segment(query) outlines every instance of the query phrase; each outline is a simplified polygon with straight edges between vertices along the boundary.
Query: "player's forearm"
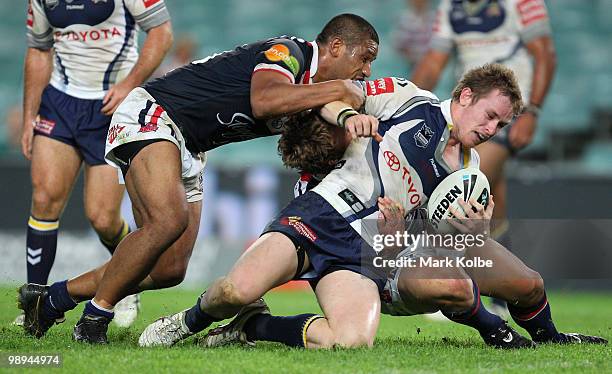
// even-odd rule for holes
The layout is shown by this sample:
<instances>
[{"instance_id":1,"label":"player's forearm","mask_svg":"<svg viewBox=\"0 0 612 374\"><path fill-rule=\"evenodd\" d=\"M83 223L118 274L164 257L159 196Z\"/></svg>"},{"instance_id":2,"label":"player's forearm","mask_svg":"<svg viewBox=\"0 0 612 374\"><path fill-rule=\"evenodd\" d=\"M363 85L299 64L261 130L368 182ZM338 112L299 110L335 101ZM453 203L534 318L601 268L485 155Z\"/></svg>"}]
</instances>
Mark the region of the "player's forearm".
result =
<instances>
[{"instance_id":1,"label":"player's forearm","mask_svg":"<svg viewBox=\"0 0 612 374\"><path fill-rule=\"evenodd\" d=\"M430 50L423 56L418 64L415 68L410 80L419 88L427 90L433 90L437 84L440 76L447 62L449 57L448 53L439 52L439 51Z\"/></svg>"},{"instance_id":2,"label":"player's forearm","mask_svg":"<svg viewBox=\"0 0 612 374\"><path fill-rule=\"evenodd\" d=\"M24 66L24 81L23 112L24 120L28 122L34 118L38 112L40 104L42 92L49 82L52 70L52 50L41 50L33 48L28 48L25 59Z\"/></svg>"},{"instance_id":3,"label":"player's forearm","mask_svg":"<svg viewBox=\"0 0 612 374\"><path fill-rule=\"evenodd\" d=\"M342 80L335 80L326 82L307 85L298 85L289 83L283 84L276 83L271 87L258 91L255 97L252 93L252 106L254 117L261 119L272 118L297 113L309 109L319 107L331 102L338 101L344 98L346 93L345 84Z\"/></svg>"},{"instance_id":4,"label":"player's forearm","mask_svg":"<svg viewBox=\"0 0 612 374\"><path fill-rule=\"evenodd\" d=\"M128 75L125 80L135 87L141 84L150 77L155 70L161 63L164 57L172 45L173 41L173 35L170 22L168 21L147 31L147 36L140 52L137 62Z\"/></svg>"},{"instance_id":5,"label":"player's forearm","mask_svg":"<svg viewBox=\"0 0 612 374\"><path fill-rule=\"evenodd\" d=\"M556 67L556 55L552 41L549 37L539 42L539 45L529 49L534 59L534 68L531 92L529 99L530 101L524 104L531 104L539 106L542 106L551 85Z\"/></svg>"}]
</instances>

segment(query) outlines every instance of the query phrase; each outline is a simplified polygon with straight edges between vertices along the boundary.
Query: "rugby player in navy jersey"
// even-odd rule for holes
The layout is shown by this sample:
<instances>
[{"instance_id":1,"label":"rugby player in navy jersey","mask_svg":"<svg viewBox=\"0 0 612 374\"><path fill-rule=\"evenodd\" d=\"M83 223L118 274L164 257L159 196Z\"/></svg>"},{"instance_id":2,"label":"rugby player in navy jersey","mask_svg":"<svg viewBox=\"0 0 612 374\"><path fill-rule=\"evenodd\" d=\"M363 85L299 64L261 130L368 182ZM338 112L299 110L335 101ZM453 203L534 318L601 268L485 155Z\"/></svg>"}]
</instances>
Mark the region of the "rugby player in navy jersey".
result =
<instances>
[{"instance_id":1,"label":"rugby player in navy jersey","mask_svg":"<svg viewBox=\"0 0 612 374\"><path fill-rule=\"evenodd\" d=\"M238 314L230 324L211 330L202 341L203 346L217 346L233 342L252 344L257 340L277 341L291 346L310 348L372 346L377 329L382 293L391 291L396 297L382 300L384 312L396 315L409 315L440 308L454 321L476 328L487 344L502 348L533 347L533 342L521 336L504 321L486 310L480 302L480 291L512 301L515 320L539 342L574 343L578 342L605 343L605 339L578 334L559 334L551 320L541 277L496 243L487 243L478 254L498 264L494 269L465 270L452 267L428 274L431 269L407 269L390 278L367 265L374 255L372 245L375 235L381 232L379 210L387 218L393 216L390 211L414 211L425 201L436 185L453 171L469 165L478 167L478 155L470 149L494 135L521 110L521 95L512 72L500 65L490 65L468 72L455 90L452 99L440 103L435 96L402 79L386 78L367 83L365 111L375 117L354 114L346 121L357 122L381 119L378 130L383 137L380 143L370 139L351 140L350 135L335 127L331 128L315 113L302 114L293 119L295 127L287 126L279 147L285 164L316 172L330 172L316 187L293 201L269 224L261 238L240 258L228 275L217 280L200 297L192 308L160 319L147 327L139 339L141 346L169 346L204 329L213 322ZM295 278L310 280L324 315L307 314L285 317L272 316L260 297L268 290ZM462 205L470 218L487 224L492 214L493 203L486 208L474 200ZM342 106L332 105L321 110L321 116L329 122L343 113ZM397 169L383 161L389 152L395 154L403 169ZM399 203L399 209L390 202L389 197ZM503 270L503 276L492 274Z\"/></svg>"},{"instance_id":2,"label":"rugby player in navy jersey","mask_svg":"<svg viewBox=\"0 0 612 374\"><path fill-rule=\"evenodd\" d=\"M281 117L341 99L355 108L361 107L365 96L363 90L351 81L367 78L371 73L371 64L377 55L379 38L374 28L363 18L350 14L342 14L329 21L313 43L294 37L279 37L240 46L235 49L192 62L132 91L114 114L107 138L106 160L122 170L133 206L138 229L123 239L109 263L73 279L47 287L32 286L24 290L27 301L26 313L33 335L42 336L66 311L74 308L77 302L91 299L74 331L73 339L94 343L107 343L107 325L113 317L113 307L123 296L142 290L172 287L183 280L199 226L202 195L202 175L206 152L221 145L279 133L284 121ZM372 136L376 128L351 128L356 136Z\"/></svg>"}]
</instances>

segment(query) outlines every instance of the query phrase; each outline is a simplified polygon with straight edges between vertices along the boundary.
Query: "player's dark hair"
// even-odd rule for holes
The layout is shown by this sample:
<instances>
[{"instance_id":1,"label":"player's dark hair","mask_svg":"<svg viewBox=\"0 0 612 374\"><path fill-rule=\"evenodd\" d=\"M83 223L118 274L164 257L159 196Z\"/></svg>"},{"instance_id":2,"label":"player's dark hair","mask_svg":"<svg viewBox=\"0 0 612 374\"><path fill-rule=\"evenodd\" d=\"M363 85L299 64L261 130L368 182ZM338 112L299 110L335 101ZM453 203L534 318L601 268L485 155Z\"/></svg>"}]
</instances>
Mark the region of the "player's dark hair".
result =
<instances>
[{"instance_id":1,"label":"player's dark hair","mask_svg":"<svg viewBox=\"0 0 612 374\"><path fill-rule=\"evenodd\" d=\"M471 88L473 100L473 105L480 99L496 89L500 91L501 95L508 97L511 103L513 114L517 115L521 113L523 103L519 86L515 76L512 70L497 63L484 65L470 70L464 75L453 91L452 97L453 101L459 101L461 95L461 91L465 88Z\"/></svg>"},{"instance_id":2,"label":"player's dark hair","mask_svg":"<svg viewBox=\"0 0 612 374\"><path fill-rule=\"evenodd\" d=\"M326 174L333 169L333 166L342 158L344 150L337 147L332 130L331 125L321 119L319 115L314 111L307 111L292 115L284 125L278 144L278 151L285 166L297 169L306 172L314 174Z\"/></svg>"},{"instance_id":3,"label":"player's dark hair","mask_svg":"<svg viewBox=\"0 0 612 374\"><path fill-rule=\"evenodd\" d=\"M374 27L366 20L358 15L346 13L334 17L325 25L323 29L316 38L316 42L320 44L326 43L335 37L342 39L347 45L352 46L360 44L366 40L372 40L378 44L379 44L379 37Z\"/></svg>"}]
</instances>

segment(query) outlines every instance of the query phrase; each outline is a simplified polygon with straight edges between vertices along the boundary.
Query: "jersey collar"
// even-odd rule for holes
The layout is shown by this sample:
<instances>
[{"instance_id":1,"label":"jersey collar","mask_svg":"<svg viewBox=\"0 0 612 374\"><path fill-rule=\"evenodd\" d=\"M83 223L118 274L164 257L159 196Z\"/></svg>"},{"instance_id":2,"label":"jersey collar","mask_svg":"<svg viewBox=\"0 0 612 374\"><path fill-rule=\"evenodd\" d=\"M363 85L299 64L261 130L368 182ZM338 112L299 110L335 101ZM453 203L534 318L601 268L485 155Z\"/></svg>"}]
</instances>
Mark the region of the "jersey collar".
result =
<instances>
[{"instance_id":1,"label":"jersey collar","mask_svg":"<svg viewBox=\"0 0 612 374\"><path fill-rule=\"evenodd\" d=\"M448 99L440 103L442 113L447 123L447 127L449 127L449 129L452 129L453 125L451 114L451 99Z\"/></svg>"}]
</instances>

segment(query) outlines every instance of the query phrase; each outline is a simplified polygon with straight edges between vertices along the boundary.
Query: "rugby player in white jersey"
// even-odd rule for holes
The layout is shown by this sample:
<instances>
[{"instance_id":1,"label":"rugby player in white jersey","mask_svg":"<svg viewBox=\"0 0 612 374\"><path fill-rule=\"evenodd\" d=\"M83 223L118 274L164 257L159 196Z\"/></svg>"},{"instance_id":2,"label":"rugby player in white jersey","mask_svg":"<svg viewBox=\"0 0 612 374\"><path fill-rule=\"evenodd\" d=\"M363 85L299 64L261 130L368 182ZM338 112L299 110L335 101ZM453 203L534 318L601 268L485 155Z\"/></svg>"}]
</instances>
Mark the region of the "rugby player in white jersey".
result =
<instances>
[{"instance_id":1,"label":"rugby player in white jersey","mask_svg":"<svg viewBox=\"0 0 612 374\"><path fill-rule=\"evenodd\" d=\"M171 345L205 328L213 322L240 313L231 324L211 331L202 341L205 346L215 346L235 341L251 344L256 340L274 341L297 347L317 348L338 345L350 347L372 344L377 327L380 304L379 294L385 286L374 269L362 265L371 258L370 245L380 226L366 222L366 217L377 217L379 206L384 214L391 202L379 200L380 195L391 196L408 212L423 203L434 186L451 171L460 168L464 159L469 163L478 163L473 157L462 157L462 147L470 148L494 135L520 108L520 94L511 72L496 64L469 72L454 92L453 99L440 104L434 96L401 79L387 78L368 83L365 111L381 119L378 130L384 137L381 143L369 140L359 140L351 143L343 157L338 154L352 138L339 130L307 132L307 128L322 124L315 113L305 114L293 120L307 124L301 127L296 123L296 137L310 140L297 143L321 142L321 147L299 147L282 150L284 161L291 165L296 159L309 160L325 169L342 158L337 167L315 188L290 203L268 227L265 234L244 254L227 276L219 279L201 296L192 308L158 320L145 329L139 340L142 346ZM444 308L455 321L477 328L487 343L499 347L533 346L531 342L510 329L500 318L490 314L480 304L478 286L463 273L463 280L449 279L435 291L451 286L451 290L437 294L410 284L403 296L426 296L432 305ZM481 275L486 292L496 293L517 304L517 310L533 314L536 323L520 320L519 324L542 341L605 341L582 335L571 336L557 333L552 324L547 303L541 304L543 293L541 277L518 260L503 253L489 256L502 262L511 279L520 279L513 285L493 286ZM293 278L310 280L325 316L306 314L287 317L271 316L263 301L257 301L266 291ZM470 219L490 219L492 206L487 209L475 202L470 202L476 211L468 211ZM354 116L346 121L355 121L366 130L376 128L376 118L368 116ZM386 151L399 156L402 167L397 170L384 162ZM324 111L323 118L342 118L342 110ZM396 303L385 307L390 313L403 314ZM424 305L404 300L407 308L428 308ZM421 285L436 286L425 276ZM509 345L513 341L521 341L519 345Z\"/></svg>"},{"instance_id":2,"label":"rugby player in white jersey","mask_svg":"<svg viewBox=\"0 0 612 374\"><path fill-rule=\"evenodd\" d=\"M420 88L433 90L449 60L455 55L457 63L457 79L465 72L472 68L487 63L500 63L512 69L516 75L526 105L523 111L516 119L489 141L477 147L483 160L481 168L491 183L492 193L498 199L492 222L492 237L511 251L511 244L506 209L506 183L504 173L504 163L532 142L539 114L553 79L556 63L554 44L547 10L544 0L442 0L439 4L430 47L415 69L411 79ZM507 315L503 302L495 302L493 311Z\"/></svg>"},{"instance_id":3,"label":"rugby player in white jersey","mask_svg":"<svg viewBox=\"0 0 612 374\"><path fill-rule=\"evenodd\" d=\"M129 227L120 214L120 205L125 188L118 183L116 170L105 162L105 143L112 115L119 104L133 88L144 82L157 67L172 44L172 34L169 15L163 0L113 0L78 2L51 0L29 0L27 20L27 51L24 64L24 85L22 151L25 157L31 161L32 203L27 232L27 283L46 284L55 259L59 221L82 164L85 164L84 201L85 214L103 244L112 255L118 243L129 233ZM135 318L139 300L135 295L127 298L117 307L119 325L129 326ZM138 34L140 30L146 31L147 35L139 55L138 51Z\"/></svg>"}]
</instances>

